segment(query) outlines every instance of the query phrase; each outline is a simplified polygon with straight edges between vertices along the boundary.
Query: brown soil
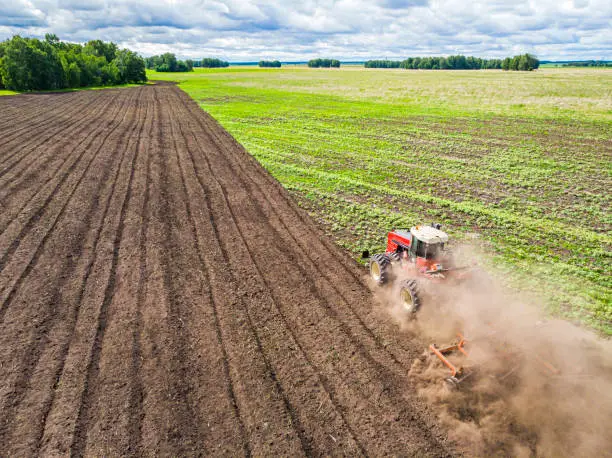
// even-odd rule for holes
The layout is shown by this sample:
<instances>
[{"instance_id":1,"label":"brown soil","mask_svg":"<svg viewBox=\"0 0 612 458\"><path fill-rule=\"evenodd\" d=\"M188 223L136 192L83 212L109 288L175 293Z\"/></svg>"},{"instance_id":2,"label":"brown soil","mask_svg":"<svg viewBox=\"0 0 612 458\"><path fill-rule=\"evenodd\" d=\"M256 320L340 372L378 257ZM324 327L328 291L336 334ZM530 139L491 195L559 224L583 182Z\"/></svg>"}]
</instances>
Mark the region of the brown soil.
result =
<instances>
[{"instance_id":1,"label":"brown soil","mask_svg":"<svg viewBox=\"0 0 612 458\"><path fill-rule=\"evenodd\" d=\"M422 353L423 343L397 334L397 328L378 313L360 267L330 241L269 174L209 116L174 85L163 84L128 89L0 98L0 393L0 456L73 455L384 455L447 456L455 453L432 410L416 397L407 375L414 360Z\"/></svg>"}]
</instances>

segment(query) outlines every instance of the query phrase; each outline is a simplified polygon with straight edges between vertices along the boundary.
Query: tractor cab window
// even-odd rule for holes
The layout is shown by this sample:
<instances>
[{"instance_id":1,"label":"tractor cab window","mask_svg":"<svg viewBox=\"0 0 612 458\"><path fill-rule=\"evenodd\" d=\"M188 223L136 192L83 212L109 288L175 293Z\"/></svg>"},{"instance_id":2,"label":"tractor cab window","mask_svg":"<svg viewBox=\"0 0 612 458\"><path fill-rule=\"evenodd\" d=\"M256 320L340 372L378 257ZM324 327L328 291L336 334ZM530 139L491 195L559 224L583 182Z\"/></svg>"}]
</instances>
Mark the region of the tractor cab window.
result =
<instances>
[{"instance_id":1,"label":"tractor cab window","mask_svg":"<svg viewBox=\"0 0 612 458\"><path fill-rule=\"evenodd\" d=\"M420 257L425 257L426 249L426 244L422 241L415 238L414 240L413 238L412 250L415 256Z\"/></svg>"},{"instance_id":2,"label":"tractor cab window","mask_svg":"<svg viewBox=\"0 0 612 458\"><path fill-rule=\"evenodd\" d=\"M418 257L429 259L433 259L437 257L443 249L443 244L440 243L428 244L420 240L415 239L413 243L413 253Z\"/></svg>"},{"instance_id":3,"label":"tractor cab window","mask_svg":"<svg viewBox=\"0 0 612 458\"><path fill-rule=\"evenodd\" d=\"M443 244L439 243L435 243L437 244L424 244L425 246L425 252L424 257L427 259L432 259L437 258L443 248Z\"/></svg>"}]
</instances>

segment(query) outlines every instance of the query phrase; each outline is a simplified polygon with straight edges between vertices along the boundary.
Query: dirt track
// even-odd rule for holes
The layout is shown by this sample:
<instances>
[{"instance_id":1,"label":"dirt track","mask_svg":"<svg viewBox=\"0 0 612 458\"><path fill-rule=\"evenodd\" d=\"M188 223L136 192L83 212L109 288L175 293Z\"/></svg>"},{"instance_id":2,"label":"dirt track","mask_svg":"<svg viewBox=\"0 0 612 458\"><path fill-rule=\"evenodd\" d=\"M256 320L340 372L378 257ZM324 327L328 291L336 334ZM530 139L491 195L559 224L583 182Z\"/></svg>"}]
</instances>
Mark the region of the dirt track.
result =
<instances>
[{"instance_id":1,"label":"dirt track","mask_svg":"<svg viewBox=\"0 0 612 458\"><path fill-rule=\"evenodd\" d=\"M395 335L395 328L376 315L361 268L331 243L278 185L223 129L174 85L160 85L129 89L0 98L0 420L0 452L1 456L154 454L181 455L211 454L252 455L393 454L443 456L454 454L432 411L414 396L406 374L423 345Z\"/></svg>"}]
</instances>

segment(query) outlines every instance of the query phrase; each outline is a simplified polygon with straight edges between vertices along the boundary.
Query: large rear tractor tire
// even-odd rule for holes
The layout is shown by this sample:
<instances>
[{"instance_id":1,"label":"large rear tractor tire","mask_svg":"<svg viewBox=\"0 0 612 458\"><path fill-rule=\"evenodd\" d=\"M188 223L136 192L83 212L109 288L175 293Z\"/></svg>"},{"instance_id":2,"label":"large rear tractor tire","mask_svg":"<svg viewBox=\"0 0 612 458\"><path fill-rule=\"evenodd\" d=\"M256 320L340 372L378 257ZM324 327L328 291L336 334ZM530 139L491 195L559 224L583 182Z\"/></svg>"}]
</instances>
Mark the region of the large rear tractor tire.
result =
<instances>
[{"instance_id":1,"label":"large rear tractor tire","mask_svg":"<svg viewBox=\"0 0 612 458\"><path fill-rule=\"evenodd\" d=\"M399 297L400 295L400 302L405 312L412 314L415 314L419 309L421 305L421 300L419 294L417 282L415 279L409 279L403 280L400 284Z\"/></svg>"},{"instance_id":2,"label":"large rear tractor tire","mask_svg":"<svg viewBox=\"0 0 612 458\"><path fill-rule=\"evenodd\" d=\"M377 285L381 286L385 284L390 280L391 270L391 260L387 254L376 254L371 257L369 265L369 269L370 275L372 279Z\"/></svg>"}]
</instances>

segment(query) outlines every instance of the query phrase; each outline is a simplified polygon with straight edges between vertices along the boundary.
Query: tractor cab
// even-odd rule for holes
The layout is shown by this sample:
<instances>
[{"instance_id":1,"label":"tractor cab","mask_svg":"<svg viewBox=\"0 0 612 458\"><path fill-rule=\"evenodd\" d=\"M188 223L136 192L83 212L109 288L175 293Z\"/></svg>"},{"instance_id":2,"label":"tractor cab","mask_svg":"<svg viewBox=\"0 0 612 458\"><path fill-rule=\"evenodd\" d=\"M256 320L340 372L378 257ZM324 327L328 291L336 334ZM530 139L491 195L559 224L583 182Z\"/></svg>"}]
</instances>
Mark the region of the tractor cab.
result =
<instances>
[{"instance_id":1,"label":"tractor cab","mask_svg":"<svg viewBox=\"0 0 612 458\"><path fill-rule=\"evenodd\" d=\"M402 230L396 230L388 233L388 237L386 253L390 254L402 261L410 261L415 262L417 266L427 267L442 258L445 244L448 242L448 236L445 232L441 231L439 225L431 226L416 226L411 228L410 231Z\"/></svg>"},{"instance_id":2,"label":"tractor cab","mask_svg":"<svg viewBox=\"0 0 612 458\"><path fill-rule=\"evenodd\" d=\"M438 228L430 226L417 226L412 228L410 232L412 237L411 251L414 257L432 261L438 260L442 257L445 245L448 241L448 235Z\"/></svg>"}]
</instances>

